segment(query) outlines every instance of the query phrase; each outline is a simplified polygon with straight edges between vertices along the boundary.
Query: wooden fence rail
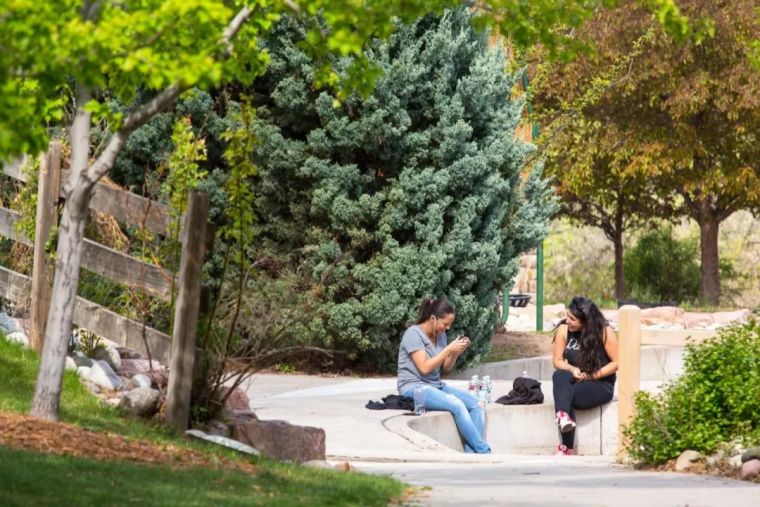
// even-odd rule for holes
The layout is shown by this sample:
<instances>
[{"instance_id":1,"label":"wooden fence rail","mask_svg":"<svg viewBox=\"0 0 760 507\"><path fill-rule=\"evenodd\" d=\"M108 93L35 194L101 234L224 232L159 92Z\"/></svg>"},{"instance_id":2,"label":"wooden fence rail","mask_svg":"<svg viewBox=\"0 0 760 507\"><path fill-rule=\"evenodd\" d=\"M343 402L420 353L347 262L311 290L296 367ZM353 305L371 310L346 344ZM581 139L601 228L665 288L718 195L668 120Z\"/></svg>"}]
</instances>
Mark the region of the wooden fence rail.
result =
<instances>
[{"instance_id":1,"label":"wooden fence rail","mask_svg":"<svg viewBox=\"0 0 760 507\"><path fill-rule=\"evenodd\" d=\"M174 364L173 354L181 361L198 353L194 343L200 285L200 267L204 254L213 244L214 226L208 223L207 197L206 205L191 219L181 219L181 235L192 239L183 246L181 266L194 266L179 284L179 293L183 298L185 310L175 313L175 330L180 330L183 340L173 347L171 337L145 325L117 314L109 309L80 297L76 299L73 320L75 324L109 340L157 359L165 364ZM52 143L50 151L42 157L35 232L35 238L28 238L16 231L15 225L21 218L17 212L0 207L0 235L35 248L33 278L0 266L0 295L25 307L32 301L32 334L40 341L34 345L40 349L49 302L52 270L44 248L50 228L57 223L57 201L69 194L69 171L60 170L60 147ZM172 299L173 273L155 265L139 260L85 238L81 267L126 286L168 301ZM169 230L170 216L165 205L103 183L97 183L90 208L114 216L119 222L146 228L157 234L166 236ZM172 394L184 403L189 399L192 371L192 367L170 369L170 385L176 386ZM2 167L2 174L26 183L27 177L21 169L26 160L22 158ZM180 427L187 425L186 410L181 410L170 423ZM191 202L189 206L197 211L198 207Z\"/></svg>"}]
</instances>

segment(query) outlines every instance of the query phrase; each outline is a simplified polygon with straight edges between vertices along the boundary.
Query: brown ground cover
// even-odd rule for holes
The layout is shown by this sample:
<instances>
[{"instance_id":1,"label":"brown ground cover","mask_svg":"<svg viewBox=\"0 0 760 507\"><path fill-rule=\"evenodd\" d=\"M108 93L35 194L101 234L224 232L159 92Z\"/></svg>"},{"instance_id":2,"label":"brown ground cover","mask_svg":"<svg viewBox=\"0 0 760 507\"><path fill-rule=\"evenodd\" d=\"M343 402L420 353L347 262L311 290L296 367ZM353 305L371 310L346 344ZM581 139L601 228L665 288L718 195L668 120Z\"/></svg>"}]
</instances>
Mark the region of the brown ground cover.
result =
<instances>
[{"instance_id":1,"label":"brown ground cover","mask_svg":"<svg viewBox=\"0 0 760 507\"><path fill-rule=\"evenodd\" d=\"M209 468L228 469L232 468L254 475L258 471L253 464L242 461L230 459L171 444L162 444L134 439L111 433L92 431L62 422L53 422L23 414L0 412L0 445L19 449L92 458L102 460L116 460L144 464L163 464L181 468L201 466Z\"/></svg>"}]
</instances>

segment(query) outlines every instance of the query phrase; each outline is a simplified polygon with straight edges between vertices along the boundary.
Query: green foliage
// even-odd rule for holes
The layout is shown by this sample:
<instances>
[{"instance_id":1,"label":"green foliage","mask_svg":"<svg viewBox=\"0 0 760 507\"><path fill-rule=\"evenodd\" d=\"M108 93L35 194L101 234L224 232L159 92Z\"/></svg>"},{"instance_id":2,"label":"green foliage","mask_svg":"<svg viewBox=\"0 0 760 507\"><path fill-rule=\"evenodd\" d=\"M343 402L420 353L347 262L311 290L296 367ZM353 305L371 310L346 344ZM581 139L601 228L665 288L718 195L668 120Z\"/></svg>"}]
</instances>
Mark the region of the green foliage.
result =
<instances>
[{"instance_id":1,"label":"green foliage","mask_svg":"<svg viewBox=\"0 0 760 507\"><path fill-rule=\"evenodd\" d=\"M659 463L678 456L683 450L690 449L706 453L713 452L721 443L739 439L746 445L755 445L760 442L760 321L752 320L746 324L733 326L721 331L719 335L700 344L689 344L686 348L684 374L657 395L641 392L636 397L637 414L624 432L629 440L628 451L633 459L646 463Z\"/></svg>"},{"instance_id":2,"label":"green foliage","mask_svg":"<svg viewBox=\"0 0 760 507\"><path fill-rule=\"evenodd\" d=\"M93 333L82 328L78 328L73 332L77 337L77 344L76 348L86 356L91 358L95 357L96 353L101 350L105 350L106 347L101 338Z\"/></svg>"},{"instance_id":3,"label":"green foliage","mask_svg":"<svg viewBox=\"0 0 760 507\"><path fill-rule=\"evenodd\" d=\"M172 222L171 228L173 237L178 238L180 223L180 219L186 210L188 195L191 190L196 188L201 180L207 175L206 171L200 170L198 162L206 159L205 143L203 139L197 139L193 132L190 119L186 117L175 123L172 135L173 150L166 163L168 170L168 175L162 187L162 193L168 203Z\"/></svg>"},{"instance_id":4,"label":"green foliage","mask_svg":"<svg viewBox=\"0 0 760 507\"><path fill-rule=\"evenodd\" d=\"M700 279L700 268L697 262L699 254L697 241L692 238L680 239L674 238L672 228L667 225L643 234L634 247L626 252L624 262L626 281L632 295L643 299L661 301L690 301L696 299L699 293Z\"/></svg>"},{"instance_id":5,"label":"green foliage","mask_svg":"<svg viewBox=\"0 0 760 507\"><path fill-rule=\"evenodd\" d=\"M255 182L261 244L268 249L293 256L291 262L310 270L319 310L304 331L327 347L346 351L348 360L358 360L393 369L400 335L423 296L447 296L458 308L453 333L466 332L474 341L464 362L477 360L487 351L496 316L495 293L514 279L518 255L536 245L546 233L546 219L555 209L538 165L522 179L520 174L531 147L514 139L513 133L524 104L509 97L515 76L505 74L506 58L498 48L488 49L487 36L472 30L468 13L456 10L438 18L429 16L412 25L399 25L388 41L374 41L365 52L370 62L384 70L371 96L352 95L335 107L336 95L311 88L312 63L298 44L307 35L302 27L290 19L279 24L267 46L271 56L271 69L256 88L255 104L258 110L256 159L260 172ZM350 66L349 58L339 68Z\"/></svg>"},{"instance_id":6,"label":"green foliage","mask_svg":"<svg viewBox=\"0 0 760 507\"><path fill-rule=\"evenodd\" d=\"M35 238L36 217L36 213L38 194L40 163L39 157L29 157L26 162L21 168L21 172L26 178L26 183L20 186L20 189L13 199L11 204L11 208L21 214L20 220L15 224L15 230L28 238Z\"/></svg>"}]
</instances>

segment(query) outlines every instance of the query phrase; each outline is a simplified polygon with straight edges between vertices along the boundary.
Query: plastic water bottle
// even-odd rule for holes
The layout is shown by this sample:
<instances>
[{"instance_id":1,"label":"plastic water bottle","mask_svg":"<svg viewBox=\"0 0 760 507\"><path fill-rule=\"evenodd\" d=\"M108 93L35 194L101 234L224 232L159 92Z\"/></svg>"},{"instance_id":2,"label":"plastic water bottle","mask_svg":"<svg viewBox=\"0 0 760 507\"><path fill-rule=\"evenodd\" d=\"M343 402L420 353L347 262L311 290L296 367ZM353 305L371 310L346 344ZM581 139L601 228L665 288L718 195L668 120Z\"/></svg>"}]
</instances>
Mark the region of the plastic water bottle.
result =
<instances>
[{"instance_id":1,"label":"plastic water bottle","mask_svg":"<svg viewBox=\"0 0 760 507\"><path fill-rule=\"evenodd\" d=\"M489 375L485 375L483 378L483 383L485 384L486 388L486 403L489 404L491 403L492 384L491 379Z\"/></svg>"},{"instance_id":2,"label":"plastic water bottle","mask_svg":"<svg viewBox=\"0 0 760 507\"><path fill-rule=\"evenodd\" d=\"M487 392L487 388L485 383L481 383L477 395L478 405L482 408L486 408L487 402L488 393Z\"/></svg>"},{"instance_id":3,"label":"plastic water bottle","mask_svg":"<svg viewBox=\"0 0 760 507\"><path fill-rule=\"evenodd\" d=\"M478 375L472 375L471 379L469 382L468 387L468 391L475 395L477 395L477 394L479 390L479 384L480 384Z\"/></svg>"}]
</instances>

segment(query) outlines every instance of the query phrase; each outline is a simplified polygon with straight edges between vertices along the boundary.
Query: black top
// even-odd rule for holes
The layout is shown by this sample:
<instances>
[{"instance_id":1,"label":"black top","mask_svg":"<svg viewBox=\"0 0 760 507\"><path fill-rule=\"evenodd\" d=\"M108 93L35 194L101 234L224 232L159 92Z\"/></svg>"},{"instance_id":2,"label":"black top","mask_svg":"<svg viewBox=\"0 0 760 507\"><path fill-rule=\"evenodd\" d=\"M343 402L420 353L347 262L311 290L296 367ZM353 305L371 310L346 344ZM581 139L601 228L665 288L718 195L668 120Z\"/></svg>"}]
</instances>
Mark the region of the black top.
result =
<instances>
[{"instance_id":1,"label":"black top","mask_svg":"<svg viewBox=\"0 0 760 507\"><path fill-rule=\"evenodd\" d=\"M568 329L567 338L567 344L563 354L564 359L570 364L577 367L581 364L581 355L579 342L581 334L581 331L570 332ZM602 347L600 368L612 362L604 349ZM597 380L609 382L614 384L616 380L616 373L612 374Z\"/></svg>"}]
</instances>

